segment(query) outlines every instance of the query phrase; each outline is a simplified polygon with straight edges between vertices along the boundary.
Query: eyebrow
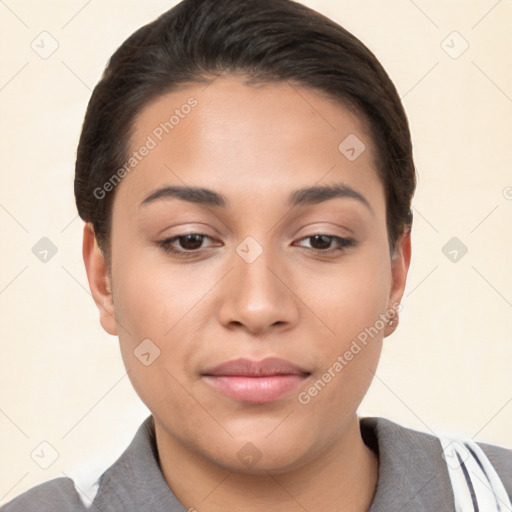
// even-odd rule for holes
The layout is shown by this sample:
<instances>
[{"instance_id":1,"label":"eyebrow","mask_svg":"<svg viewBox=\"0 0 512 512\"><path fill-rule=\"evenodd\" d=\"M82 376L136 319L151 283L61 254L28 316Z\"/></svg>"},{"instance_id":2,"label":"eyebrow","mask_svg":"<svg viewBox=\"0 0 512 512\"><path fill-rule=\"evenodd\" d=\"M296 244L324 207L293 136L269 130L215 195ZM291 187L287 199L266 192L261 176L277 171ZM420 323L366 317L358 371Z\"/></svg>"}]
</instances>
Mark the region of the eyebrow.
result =
<instances>
[{"instance_id":1,"label":"eyebrow","mask_svg":"<svg viewBox=\"0 0 512 512\"><path fill-rule=\"evenodd\" d=\"M305 187L294 191L290 194L287 203L288 207L302 206L316 204L335 198L346 198L355 199L366 207L373 215L374 213L369 202L362 194L346 184L340 183L335 183L330 185ZM168 185L170 186L164 186L152 192L141 202L140 206L145 206L158 200L169 198L174 198L197 204L207 206L224 208L228 206L229 202L225 196L213 190L201 187Z\"/></svg>"}]
</instances>

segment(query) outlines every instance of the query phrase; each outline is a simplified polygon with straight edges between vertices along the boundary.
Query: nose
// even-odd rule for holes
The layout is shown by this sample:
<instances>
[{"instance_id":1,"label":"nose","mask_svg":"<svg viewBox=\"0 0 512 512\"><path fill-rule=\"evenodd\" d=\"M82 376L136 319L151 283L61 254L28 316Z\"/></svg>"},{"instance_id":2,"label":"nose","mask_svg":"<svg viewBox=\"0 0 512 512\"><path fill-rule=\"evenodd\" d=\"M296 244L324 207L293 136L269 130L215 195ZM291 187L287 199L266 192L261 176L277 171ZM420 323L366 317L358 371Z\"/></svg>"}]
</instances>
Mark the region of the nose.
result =
<instances>
[{"instance_id":1,"label":"nose","mask_svg":"<svg viewBox=\"0 0 512 512\"><path fill-rule=\"evenodd\" d=\"M289 286L290 276L290 271L284 270L284 266L278 262L276 257L272 257L270 250L264 249L258 257L253 261L245 259L235 252L233 256L233 268L222 281L220 293L221 302L218 310L219 322L228 329L243 329L253 335L261 335L272 329L284 329L289 328L297 322L299 317L298 299Z\"/></svg>"}]
</instances>

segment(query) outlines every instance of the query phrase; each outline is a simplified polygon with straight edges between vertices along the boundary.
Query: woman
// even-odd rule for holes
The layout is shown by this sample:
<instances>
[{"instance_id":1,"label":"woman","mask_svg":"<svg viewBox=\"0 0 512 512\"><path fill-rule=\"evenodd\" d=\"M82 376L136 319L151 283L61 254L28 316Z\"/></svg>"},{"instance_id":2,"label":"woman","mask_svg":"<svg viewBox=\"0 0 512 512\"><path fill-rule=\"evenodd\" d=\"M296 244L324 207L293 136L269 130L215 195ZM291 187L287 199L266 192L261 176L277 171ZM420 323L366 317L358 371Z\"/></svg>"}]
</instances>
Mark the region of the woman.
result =
<instances>
[{"instance_id":1,"label":"woman","mask_svg":"<svg viewBox=\"0 0 512 512\"><path fill-rule=\"evenodd\" d=\"M89 103L77 154L75 188L78 211L84 222L83 254L89 282L105 332L119 337L123 360L135 390L151 412L120 459L101 476L93 490L77 489L68 477L40 485L6 505L5 512L33 510L196 510L202 512L233 510L262 511L507 510L512 492L512 454L503 448L447 440L407 429L382 418L359 418L356 413L377 368L383 340L396 329L411 256L412 199L416 183L408 123L395 88L375 56L347 30L310 9L287 0L186 0L137 31L115 52Z\"/></svg>"}]
</instances>

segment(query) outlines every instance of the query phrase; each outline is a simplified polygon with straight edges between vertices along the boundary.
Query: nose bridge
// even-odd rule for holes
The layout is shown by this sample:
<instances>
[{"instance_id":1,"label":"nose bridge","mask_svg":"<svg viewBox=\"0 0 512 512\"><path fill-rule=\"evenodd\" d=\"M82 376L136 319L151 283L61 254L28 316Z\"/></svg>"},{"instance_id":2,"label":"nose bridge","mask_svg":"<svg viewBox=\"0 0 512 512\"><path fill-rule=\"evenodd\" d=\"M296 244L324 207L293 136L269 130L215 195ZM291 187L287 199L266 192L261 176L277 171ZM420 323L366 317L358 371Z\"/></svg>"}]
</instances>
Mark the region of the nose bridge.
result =
<instances>
[{"instance_id":1,"label":"nose bridge","mask_svg":"<svg viewBox=\"0 0 512 512\"><path fill-rule=\"evenodd\" d=\"M272 254L272 250L269 243L264 247L252 237L247 237L236 249L237 256L235 259L235 272L239 280L240 288L246 298L252 298L255 302L262 301L269 301L279 295L277 278L270 269L275 266L275 258Z\"/></svg>"},{"instance_id":2,"label":"nose bridge","mask_svg":"<svg viewBox=\"0 0 512 512\"><path fill-rule=\"evenodd\" d=\"M269 239L265 239L267 243L261 243L252 236L247 236L236 248L233 257L233 268L229 275L222 297L220 321L225 325L232 324L242 324L252 332L260 331L278 323L289 323L295 321L298 313L291 293L285 284L286 276L280 276L282 266Z\"/></svg>"}]
</instances>

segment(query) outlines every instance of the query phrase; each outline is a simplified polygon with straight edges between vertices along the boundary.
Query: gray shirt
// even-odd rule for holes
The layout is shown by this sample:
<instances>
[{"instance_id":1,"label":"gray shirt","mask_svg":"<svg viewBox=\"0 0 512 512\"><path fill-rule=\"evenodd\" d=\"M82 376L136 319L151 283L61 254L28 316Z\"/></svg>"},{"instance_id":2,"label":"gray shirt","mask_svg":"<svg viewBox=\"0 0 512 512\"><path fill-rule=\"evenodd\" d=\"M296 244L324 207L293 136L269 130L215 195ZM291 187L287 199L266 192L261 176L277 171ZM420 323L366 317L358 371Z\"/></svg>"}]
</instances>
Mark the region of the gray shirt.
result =
<instances>
[{"instance_id":1,"label":"gray shirt","mask_svg":"<svg viewBox=\"0 0 512 512\"><path fill-rule=\"evenodd\" d=\"M186 508L177 500L164 478L159 465L155 439L153 417L149 416L141 425L131 443L115 463L102 474L94 501L88 509L82 501L72 480L68 478L58 478L34 487L4 506L2 512L187 512ZM364 442L379 455L379 474L376 492L368 512L454 512L454 498L446 465L442 455L441 445L437 437L403 427L384 418L363 418L359 421ZM512 450L485 444L479 444L499 474L510 497L512 498Z\"/></svg>"}]
</instances>

